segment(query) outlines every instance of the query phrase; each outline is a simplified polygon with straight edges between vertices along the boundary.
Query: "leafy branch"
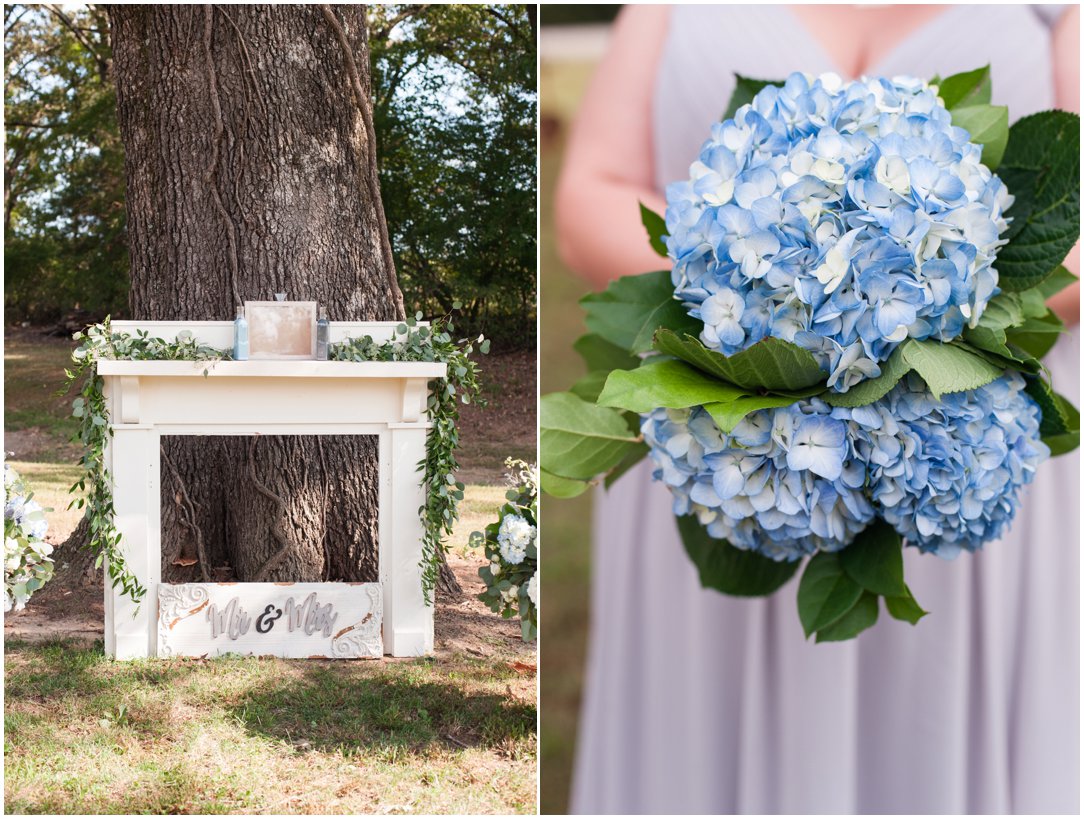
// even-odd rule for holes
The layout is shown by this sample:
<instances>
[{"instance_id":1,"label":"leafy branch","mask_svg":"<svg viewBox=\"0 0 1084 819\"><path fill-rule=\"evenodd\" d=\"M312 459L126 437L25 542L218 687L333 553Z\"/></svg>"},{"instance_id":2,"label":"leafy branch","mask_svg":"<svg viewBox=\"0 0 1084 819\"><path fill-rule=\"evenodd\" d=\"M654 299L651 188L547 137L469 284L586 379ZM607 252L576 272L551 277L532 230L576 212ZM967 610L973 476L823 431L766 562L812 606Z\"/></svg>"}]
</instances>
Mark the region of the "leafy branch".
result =
<instances>
[{"instance_id":1,"label":"leafy branch","mask_svg":"<svg viewBox=\"0 0 1084 819\"><path fill-rule=\"evenodd\" d=\"M480 392L478 364L470 358L476 348L483 354L489 354L490 341L480 336L475 339L453 340L454 325L450 314L437 319L429 327L418 325L423 314L417 313L398 326L390 341L377 342L370 336L351 339L329 346L329 358L342 361L413 361L442 362L448 365L447 377L430 382L427 410L431 426L426 438L426 456L418 465L423 472L423 485L426 490L426 503L419 510L424 527L422 565L423 592L428 603L432 603L440 571L441 559L445 552L444 535L450 535L459 516L458 505L464 495L464 484L454 478L459 466L457 461L459 406L476 400Z\"/></svg>"}]
</instances>

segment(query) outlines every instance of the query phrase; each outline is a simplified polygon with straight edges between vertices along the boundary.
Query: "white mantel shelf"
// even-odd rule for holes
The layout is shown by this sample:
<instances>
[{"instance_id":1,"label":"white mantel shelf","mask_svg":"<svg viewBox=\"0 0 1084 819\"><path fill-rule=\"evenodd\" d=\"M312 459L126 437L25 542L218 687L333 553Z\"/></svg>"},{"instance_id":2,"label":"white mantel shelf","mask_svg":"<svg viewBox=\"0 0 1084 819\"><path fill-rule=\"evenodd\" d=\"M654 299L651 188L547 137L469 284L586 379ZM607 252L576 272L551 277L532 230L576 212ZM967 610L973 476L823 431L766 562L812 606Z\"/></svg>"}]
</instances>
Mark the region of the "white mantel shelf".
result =
<instances>
[{"instance_id":1,"label":"white mantel shelf","mask_svg":"<svg viewBox=\"0 0 1084 819\"><path fill-rule=\"evenodd\" d=\"M447 364L432 362L357 362L263 359L243 361L98 360L96 370L103 379L111 430L106 456L123 551L131 570L147 589L147 600L138 605L105 583L107 654L120 659L158 656L157 608L161 571L161 436L168 435L376 435L379 463L378 540L384 650L394 656L420 656L433 650L433 608L423 599L420 568L424 530L417 511L426 503L418 464L425 460L428 419L428 388L431 380L446 377ZM233 322L113 322L114 331L146 331L150 336L172 339L185 330L201 343L221 349L232 348ZM368 336L379 342L393 338L397 322L331 322L331 341Z\"/></svg>"},{"instance_id":2,"label":"white mantel shelf","mask_svg":"<svg viewBox=\"0 0 1084 819\"><path fill-rule=\"evenodd\" d=\"M361 362L304 360L192 361L129 360L100 360L97 364L98 374L103 376L170 377L205 376L210 377L332 378L407 379L429 379L446 377L447 364L438 362Z\"/></svg>"}]
</instances>

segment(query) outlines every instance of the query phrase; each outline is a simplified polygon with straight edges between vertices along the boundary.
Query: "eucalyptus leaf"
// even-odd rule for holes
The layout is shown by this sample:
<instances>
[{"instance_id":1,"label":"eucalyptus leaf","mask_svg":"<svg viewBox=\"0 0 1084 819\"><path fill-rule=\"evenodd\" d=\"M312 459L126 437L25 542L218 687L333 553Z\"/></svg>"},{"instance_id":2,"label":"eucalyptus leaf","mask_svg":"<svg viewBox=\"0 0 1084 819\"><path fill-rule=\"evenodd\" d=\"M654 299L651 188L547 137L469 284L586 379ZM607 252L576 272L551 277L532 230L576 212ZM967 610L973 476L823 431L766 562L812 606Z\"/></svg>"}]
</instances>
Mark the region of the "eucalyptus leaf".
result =
<instances>
[{"instance_id":1,"label":"eucalyptus leaf","mask_svg":"<svg viewBox=\"0 0 1084 819\"><path fill-rule=\"evenodd\" d=\"M863 588L846 574L836 553L819 552L808 563L800 581L798 592L798 608L800 621L807 637L837 621L855 605L863 593Z\"/></svg>"},{"instance_id":2,"label":"eucalyptus leaf","mask_svg":"<svg viewBox=\"0 0 1084 819\"><path fill-rule=\"evenodd\" d=\"M665 329L655 333L654 345L657 350L680 359L705 372L749 390L793 391L806 389L823 382L827 378L811 352L783 339L768 337L745 349L730 356L706 348L698 338L687 334L683 336Z\"/></svg>"},{"instance_id":3,"label":"eucalyptus leaf","mask_svg":"<svg viewBox=\"0 0 1084 819\"><path fill-rule=\"evenodd\" d=\"M652 339L656 331L661 328L698 335L703 328L702 322L690 317L681 303L674 298L674 287L668 270L619 278L610 284L604 292L586 295L580 302L586 313L585 323L591 332L630 353L646 352L651 349Z\"/></svg>"},{"instance_id":4,"label":"eucalyptus leaf","mask_svg":"<svg viewBox=\"0 0 1084 819\"><path fill-rule=\"evenodd\" d=\"M698 571L701 585L729 595L745 597L769 595L786 583L797 571L801 561L778 562L752 551L738 549L726 541L711 537L694 516L679 516L676 521L686 551Z\"/></svg>"},{"instance_id":5,"label":"eucalyptus leaf","mask_svg":"<svg viewBox=\"0 0 1084 819\"><path fill-rule=\"evenodd\" d=\"M878 596L866 590L861 596L853 607L833 623L817 631L815 639L817 643L849 640L855 638L858 634L874 625L878 618L879 609Z\"/></svg>"}]
</instances>

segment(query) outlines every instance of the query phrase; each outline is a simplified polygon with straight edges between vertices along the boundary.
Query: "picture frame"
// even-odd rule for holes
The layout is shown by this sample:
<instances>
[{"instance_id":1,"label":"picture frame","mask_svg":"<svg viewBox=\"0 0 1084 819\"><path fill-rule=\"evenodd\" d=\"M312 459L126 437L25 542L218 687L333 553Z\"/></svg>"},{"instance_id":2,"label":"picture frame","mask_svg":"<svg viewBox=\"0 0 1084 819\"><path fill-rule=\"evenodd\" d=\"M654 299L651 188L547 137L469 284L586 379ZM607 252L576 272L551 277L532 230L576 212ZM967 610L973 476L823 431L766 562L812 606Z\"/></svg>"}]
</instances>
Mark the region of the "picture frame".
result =
<instances>
[{"instance_id":1,"label":"picture frame","mask_svg":"<svg viewBox=\"0 0 1084 819\"><path fill-rule=\"evenodd\" d=\"M244 306L249 328L250 360L312 360L316 358L317 333L317 303L313 301L245 301Z\"/></svg>"}]
</instances>

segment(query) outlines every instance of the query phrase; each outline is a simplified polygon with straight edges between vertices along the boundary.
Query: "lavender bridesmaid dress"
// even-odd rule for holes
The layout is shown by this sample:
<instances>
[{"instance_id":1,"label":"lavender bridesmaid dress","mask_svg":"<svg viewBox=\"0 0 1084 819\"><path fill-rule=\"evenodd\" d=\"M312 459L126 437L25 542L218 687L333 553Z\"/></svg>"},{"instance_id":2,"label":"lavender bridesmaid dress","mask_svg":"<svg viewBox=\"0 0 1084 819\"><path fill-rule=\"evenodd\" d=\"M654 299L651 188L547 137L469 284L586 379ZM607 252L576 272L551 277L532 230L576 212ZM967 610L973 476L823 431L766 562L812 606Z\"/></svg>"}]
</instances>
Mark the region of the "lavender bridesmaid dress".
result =
<instances>
[{"instance_id":1,"label":"lavender bridesmaid dress","mask_svg":"<svg viewBox=\"0 0 1084 819\"><path fill-rule=\"evenodd\" d=\"M679 541L666 488L653 482L647 460L597 499L594 564L608 569L593 576L593 620L573 798L576 813L1078 813L1079 737L1079 459L1074 453L1043 464L1007 538L951 562L907 549L905 565L909 586L931 615L915 628L882 615L876 627L849 643L815 645L804 640L796 615L796 578L770 599L740 600L702 589ZM687 167L731 95L733 71L755 77L783 77L795 69L819 74L836 68L785 5L674 7L653 98L657 188L687 175ZM954 6L918 30L869 70L869 74L945 75L992 63L995 103L1008 104L1013 118L1053 107L1051 27L1063 7ZM1078 338L1067 334L1047 358L1056 389L1079 404Z\"/></svg>"}]
</instances>

